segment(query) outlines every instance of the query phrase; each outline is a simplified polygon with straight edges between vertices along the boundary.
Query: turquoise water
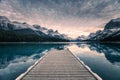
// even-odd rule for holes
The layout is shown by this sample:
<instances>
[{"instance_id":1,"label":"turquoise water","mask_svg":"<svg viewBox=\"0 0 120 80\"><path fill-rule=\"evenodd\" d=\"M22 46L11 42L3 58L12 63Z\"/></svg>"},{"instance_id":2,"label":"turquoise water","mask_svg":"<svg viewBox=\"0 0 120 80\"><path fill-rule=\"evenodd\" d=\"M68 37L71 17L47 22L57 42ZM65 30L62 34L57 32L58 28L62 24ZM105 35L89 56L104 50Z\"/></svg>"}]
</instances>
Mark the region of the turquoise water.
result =
<instances>
[{"instance_id":1,"label":"turquoise water","mask_svg":"<svg viewBox=\"0 0 120 80\"><path fill-rule=\"evenodd\" d=\"M0 44L0 80L13 80L17 77L22 73L24 72L32 65L41 57L43 56L45 51L48 51L53 48L57 49L63 47L61 48L67 47L79 58L87 65L104 80L120 80L120 45L118 44L108 44L88 43L15 43L7 44L3 43L5 44Z\"/></svg>"}]
</instances>

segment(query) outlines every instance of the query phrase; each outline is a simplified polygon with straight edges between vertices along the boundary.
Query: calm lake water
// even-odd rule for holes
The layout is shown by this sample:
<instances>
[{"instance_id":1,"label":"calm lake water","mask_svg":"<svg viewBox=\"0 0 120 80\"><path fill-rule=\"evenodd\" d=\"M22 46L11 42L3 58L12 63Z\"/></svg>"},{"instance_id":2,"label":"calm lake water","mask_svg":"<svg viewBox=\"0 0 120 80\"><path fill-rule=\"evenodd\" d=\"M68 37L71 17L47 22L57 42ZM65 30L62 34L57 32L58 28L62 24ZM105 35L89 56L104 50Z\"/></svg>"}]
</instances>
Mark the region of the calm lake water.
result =
<instances>
[{"instance_id":1,"label":"calm lake water","mask_svg":"<svg viewBox=\"0 0 120 80\"><path fill-rule=\"evenodd\" d=\"M53 48L57 49L61 47L63 48L66 47L68 48L79 58L87 65L104 80L120 80L120 44L108 44L90 43L12 43L10 44L0 44L0 80L13 80L17 77L22 73L24 72L32 65L41 57L43 56L46 51L48 51Z\"/></svg>"}]
</instances>

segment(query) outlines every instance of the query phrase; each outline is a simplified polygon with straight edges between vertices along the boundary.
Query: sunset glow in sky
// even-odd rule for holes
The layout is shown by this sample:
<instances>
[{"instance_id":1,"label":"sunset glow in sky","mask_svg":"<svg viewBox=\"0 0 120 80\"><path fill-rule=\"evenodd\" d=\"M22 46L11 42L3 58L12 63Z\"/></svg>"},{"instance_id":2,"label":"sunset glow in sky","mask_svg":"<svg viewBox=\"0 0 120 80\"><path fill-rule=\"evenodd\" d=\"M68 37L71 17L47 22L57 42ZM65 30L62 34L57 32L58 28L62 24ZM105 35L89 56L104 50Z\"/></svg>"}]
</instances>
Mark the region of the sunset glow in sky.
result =
<instances>
[{"instance_id":1,"label":"sunset glow in sky","mask_svg":"<svg viewBox=\"0 0 120 80\"><path fill-rule=\"evenodd\" d=\"M105 24L106 23L113 18L117 18L120 17L120 0L0 0L0 15L8 17L10 20L14 20L22 22L27 22L27 23L32 25L34 24L38 24L44 27L51 28L55 30L57 29L59 32L67 34L72 37L76 37L80 35L87 35L91 32L95 32L96 30L103 29L103 28Z\"/></svg>"}]
</instances>

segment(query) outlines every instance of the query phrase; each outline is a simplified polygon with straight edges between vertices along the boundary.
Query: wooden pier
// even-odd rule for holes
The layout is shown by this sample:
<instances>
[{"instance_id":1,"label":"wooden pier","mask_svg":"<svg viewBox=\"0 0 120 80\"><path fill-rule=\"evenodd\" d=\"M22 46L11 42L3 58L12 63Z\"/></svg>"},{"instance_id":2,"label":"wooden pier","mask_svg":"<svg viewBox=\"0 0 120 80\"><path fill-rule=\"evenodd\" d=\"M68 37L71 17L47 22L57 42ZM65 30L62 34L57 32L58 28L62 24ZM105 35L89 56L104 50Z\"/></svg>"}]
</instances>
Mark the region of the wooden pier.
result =
<instances>
[{"instance_id":1,"label":"wooden pier","mask_svg":"<svg viewBox=\"0 0 120 80\"><path fill-rule=\"evenodd\" d=\"M37 62L37 64L36 64L21 77L16 79L17 80L101 80L101 79L95 76L90 70L86 68L84 64L82 64L80 60L79 60L67 49L61 50L57 50L53 49L47 53L44 57Z\"/></svg>"}]
</instances>

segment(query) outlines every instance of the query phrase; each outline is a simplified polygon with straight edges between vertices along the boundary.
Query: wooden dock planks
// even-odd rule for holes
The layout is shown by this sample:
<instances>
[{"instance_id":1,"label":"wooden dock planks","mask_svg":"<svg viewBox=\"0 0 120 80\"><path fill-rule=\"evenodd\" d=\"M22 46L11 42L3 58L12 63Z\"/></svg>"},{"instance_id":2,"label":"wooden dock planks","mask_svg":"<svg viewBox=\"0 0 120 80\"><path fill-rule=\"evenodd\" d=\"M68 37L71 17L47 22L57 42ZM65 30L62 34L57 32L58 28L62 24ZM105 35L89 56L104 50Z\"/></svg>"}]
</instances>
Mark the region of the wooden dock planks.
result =
<instances>
[{"instance_id":1,"label":"wooden dock planks","mask_svg":"<svg viewBox=\"0 0 120 80\"><path fill-rule=\"evenodd\" d=\"M25 74L20 80L97 80L99 79L95 77L81 62L67 49L62 50L58 50L52 49L54 50L49 51L45 57L39 61L36 65Z\"/></svg>"}]
</instances>

